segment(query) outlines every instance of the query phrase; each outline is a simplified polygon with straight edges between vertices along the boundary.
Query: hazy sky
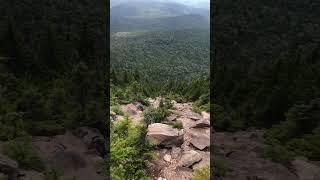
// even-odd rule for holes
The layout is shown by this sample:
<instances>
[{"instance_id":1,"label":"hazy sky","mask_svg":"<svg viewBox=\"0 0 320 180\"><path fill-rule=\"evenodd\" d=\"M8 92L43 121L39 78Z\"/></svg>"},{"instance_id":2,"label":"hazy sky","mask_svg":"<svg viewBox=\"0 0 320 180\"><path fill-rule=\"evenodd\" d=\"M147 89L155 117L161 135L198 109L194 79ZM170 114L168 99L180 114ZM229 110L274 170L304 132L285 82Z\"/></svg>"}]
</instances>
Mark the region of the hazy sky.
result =
<instances>
[{"instance_id":1,"label":"hazy sky","mask_svg":"<svg viewBox=\"0 0 320 180\"><path fill-rule=\"evenodd\" d=\"M154 1L169 2L176 2L191 6L195 7L199 7L209 9L210 7L210 0L153 0ZM141 1L152 1L152 0L111 0L110 3L111 1L111 6L112 6L123 3L124 2Z\"/></svg>"}]
</instances>

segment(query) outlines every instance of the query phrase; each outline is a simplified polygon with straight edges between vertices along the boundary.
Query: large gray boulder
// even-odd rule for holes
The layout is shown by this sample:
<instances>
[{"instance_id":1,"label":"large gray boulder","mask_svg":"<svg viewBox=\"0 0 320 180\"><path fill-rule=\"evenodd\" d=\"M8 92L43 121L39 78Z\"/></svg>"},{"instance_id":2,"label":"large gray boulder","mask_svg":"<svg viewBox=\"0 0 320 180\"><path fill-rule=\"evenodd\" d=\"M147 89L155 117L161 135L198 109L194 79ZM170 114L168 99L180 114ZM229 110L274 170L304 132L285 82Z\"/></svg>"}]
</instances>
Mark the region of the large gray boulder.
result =
<instances>
[{"instance_id":1,"label":"large gray boulder","mask_svg":"<svg viewBox=\"0 0 320 180\"><path fill-rule=\"evenodd\" d=\"M202 160L202 159L201 155L197 152L193 150L189 150L191 151L187 151L183 153L181 158L179 162L179 166L186 167L191 167L196 163Z\"/></svg>"},{"instance_id":2,"label":"large gray boulder","mask_svg":"<svg viewBox=\"0 0 320 180\"><path fill-rule=\"evenodd\" d=\"M157 145L161 145L167 147L177 147L181 146L182 143L183 145L183 137L184 133L183 130L178 130L174 128L173 128L169 125L159 123L155 123L148 126L147 138L149 139L149 140Z\"/></svg>"}]
</instances>

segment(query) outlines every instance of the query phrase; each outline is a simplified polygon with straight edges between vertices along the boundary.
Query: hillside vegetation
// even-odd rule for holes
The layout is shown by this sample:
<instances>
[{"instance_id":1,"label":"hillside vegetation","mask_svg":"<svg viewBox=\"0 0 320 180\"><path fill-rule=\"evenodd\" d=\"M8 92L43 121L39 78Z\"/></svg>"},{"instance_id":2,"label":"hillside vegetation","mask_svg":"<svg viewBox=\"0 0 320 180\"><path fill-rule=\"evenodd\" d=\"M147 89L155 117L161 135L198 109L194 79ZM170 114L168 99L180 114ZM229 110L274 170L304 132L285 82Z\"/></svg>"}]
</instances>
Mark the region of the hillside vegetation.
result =
<instances>
[{"instance_id":1,"label":"hillside vegetation","mask_svg":"<svg viewBox=\"0 0 320 180\"><path fill-rule=\"evenodd\" d=\"M319 45L319 3L311 0L307 1L299 0L290 2L278 1L259 2L255 1L219 1L215 8L216 12L214 20L215 24L214 47L216 51L213 69L214 82L212 87L214 91L214 101L213 110L217 117L213 127L219 131L232 131L245 130L251 127L269 129L266 136L271 148L268 154L276 161L287 163L296 156L304 156L316 161L320 161L319 136L320 123L319 118L320 77L319 70L320 66Z\"/></svg>"},{"instance_id":2,"label":"hillside vegetation","mask_svg":"<svg viewBox=\"0 0 320 180\"><path fill-rule=\"evenodd\" d=\"M49 136L62 135L68 130L86 126L99 129L102 133L106 133L105 125L106 117L105 91L106 63L105 39L106 34L103 3L84 0L78 2L61 0L55 1L30 0L12 1L1 0L0 13L0 97L0 143L8 142L5 149L4 153L17 162L20 168L30 170L45 171L50 165L40 161L38 155L48 154L49 150L42 154L38 154L33 151L38 149L32 146L30 141L23 140L35 136ZM12 167L8 165L13 171L17 171L18 167ZM71 156L66 155L66 159ZM105 150L102 154L106 154Z\"/></svg>"}]
</instances>

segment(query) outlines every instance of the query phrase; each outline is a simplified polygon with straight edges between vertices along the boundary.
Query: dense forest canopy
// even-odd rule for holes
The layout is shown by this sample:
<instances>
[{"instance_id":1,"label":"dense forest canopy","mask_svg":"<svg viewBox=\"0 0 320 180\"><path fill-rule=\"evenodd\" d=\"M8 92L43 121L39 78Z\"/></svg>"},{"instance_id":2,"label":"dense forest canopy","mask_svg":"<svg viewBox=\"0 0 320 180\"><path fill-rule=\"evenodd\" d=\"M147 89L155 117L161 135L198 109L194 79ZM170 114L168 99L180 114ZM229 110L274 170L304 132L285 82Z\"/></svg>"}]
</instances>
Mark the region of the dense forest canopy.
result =
<instances>
[{"instance_id":1,"label":"dense forest canopy","mask_svg":"<svg viewBox=\"0 0 320 180\"><path fill-rule=\"evenodd\" d=\"M122 33L120 32L112 34L111 39L111 55L112 59L111 64L111 68L119 69L120 68L128 70L135 70L139 73L141 78L151 78L155 80L184 79L210 75L209 74L209 32L206 30L181 30L179 31L162 32L132 33L128 32Z\"/></svg>"},{"instance_id":2,"label":"dense forest canopy","mask_svg":"<svg viewBox=\"0 0 320 180\"><path fill-rule=\"evenodd\" d=\"M7 1L1 0L0 13L0 37L1 41L0 50L0 99L1 103L0 110L0 139L12 139L26 133L33 135L52 135L61 133L67 129L86 125L103 129L101 125L105 122L105 110L106 106L104 100L106 98L104 93L106 73L106 34L103 3L99 5L95 2L83 0L78 2L61 0L57 1L43 1L35 0Z\"/></svg>"}]
</instances>

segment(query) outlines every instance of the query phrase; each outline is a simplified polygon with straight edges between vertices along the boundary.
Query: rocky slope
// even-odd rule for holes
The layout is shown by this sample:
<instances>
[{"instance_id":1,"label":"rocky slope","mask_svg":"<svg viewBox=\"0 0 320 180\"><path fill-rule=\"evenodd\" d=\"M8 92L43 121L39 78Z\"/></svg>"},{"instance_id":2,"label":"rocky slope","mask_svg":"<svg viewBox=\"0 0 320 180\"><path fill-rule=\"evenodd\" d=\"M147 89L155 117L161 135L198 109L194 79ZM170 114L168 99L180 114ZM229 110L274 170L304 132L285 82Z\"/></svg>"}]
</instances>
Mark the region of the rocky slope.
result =
<instances>
[{"instance_id":1,"label":"rocky slope","mask_svg":"<svg viewBox=\"0 0 320 180\"><path fill-rule=\"evenodd\" d=\"M173 101L173 107L170 111L173 113L167 119L171 121L180 121L184 125L182 129L173 128L172 126L160 123L155 123L148 126L147 137L159 146L156 150L157 158L146 162L147 166L147 170L153 179L160 180L166 179L167 180L181 180L192 179L193 171L197 168L210 164L210 152L209 148L210 144L210 114L205 112L199 113L192 112L192 103L178 103ZM143 116L142 118L143 109L139 103L133 103L131 104L123 105L122 110L132 119L134 123L142 123ZM155 99L149 99L151 106L158 107L159 105L160 98ZM115 119L122 119L122 116L115 116Z\"/></svg>"},{"instance_id":2,"label":"rocky slope","mask_svg":"<svg viewBox=\"0 0 320 180\"><path fill-rule=\"evenodd\" d=\"M82 127L72 131L68 131L64 134L51 137L37 136L32 137L32 145L48 169L55 169L63 171L62 179L67 179L74 178L78 180L87 180L89 179L102 180L106 178L99 167L104 161L101 156L103 143L104 142L103 137L96 129L86 127ZM18 163L0 154L0 177L9 177L14 180L16 179L23 180L44 180L44 173L33 171L20 169ZM1 146L4 142L0 142Z\"/></svg>"},{"instance_id":3,"label":"rocky slope","mask_svg":"<svg viewBox=\"0 0 320 180\"><path fill-rule=\"evenodd\" d=\"M173 128L169 125L158 123L149 125L147 137L159 145L156 151L158 155L156 159L146 162L149 174L156 180L187 180L191 179L195 169L205 165L210 164L210 114L205 112L199 113L192 112L192 103L177 103L173 101L172 113L167 119L171 121L180 121L184 127L181 130ZM320 180L320 162L312 162L302 158L297 158L292 162L290 167L272 161L264 156L267 147L264 137L265 130L250 130L231 133L229 132L216 132L212 131L212 137L211 142L214 154L212 154L214 161L218 161L221 165L225 173L224 177L214 177L218 180L315 180ZM134 103L121 106L123 111L137 124L142 123L144 108L138 103ZM160 99L149 99L151 106L158 107ZM119 120L124 117L113 114L114 118ZM219 169L214 168L215 174Z\"/></svg>"},{"instance_id":4,"label":"rocky slope","mask_svg":"<svg viewBox=\"0 0 320 180\"><path fill-rule=\"evenodd\" d=\"M222 178L216 178L223 180L320 180L320 169L319 162L311 162L302 158L297 158L291 162L292 166L288 167L272 161L263 156L267 146L263 137L265 131L261 130L252 130L250 131L242 131L233 133L221 132L213 132L213 141L215 154L213 154L215 161L219 161L223 165L226 172L225 176Z\"/></svg>"}]
</instances>

